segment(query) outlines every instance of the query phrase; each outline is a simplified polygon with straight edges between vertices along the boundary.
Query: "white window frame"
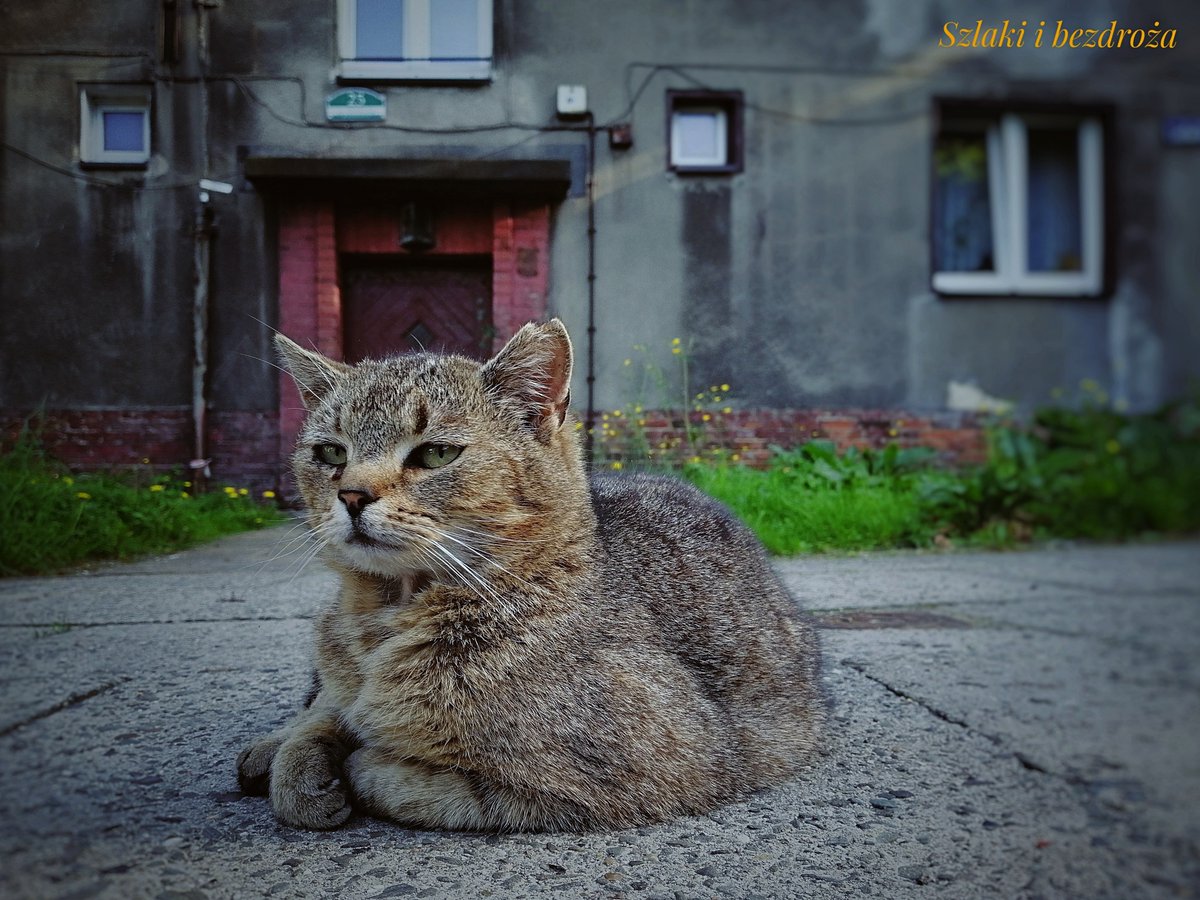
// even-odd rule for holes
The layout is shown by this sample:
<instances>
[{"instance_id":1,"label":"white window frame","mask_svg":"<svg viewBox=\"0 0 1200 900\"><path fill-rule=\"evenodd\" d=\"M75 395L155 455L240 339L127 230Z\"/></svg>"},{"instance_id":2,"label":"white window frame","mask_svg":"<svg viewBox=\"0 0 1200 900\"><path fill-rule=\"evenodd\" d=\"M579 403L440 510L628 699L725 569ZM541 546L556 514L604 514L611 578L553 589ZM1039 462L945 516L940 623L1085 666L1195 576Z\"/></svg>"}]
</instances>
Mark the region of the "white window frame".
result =
<instances>
[{"instance_id":1,"label":"white window frame","mask_svg":"<svg viewBox=\"0 0 1200 900\"><path fill-rule=\"evenodd\" d=\"M730 165L728 140L729 130L728 110L720 106L697 104L678 104L672 111L671 144L671 167L679 169L720 169ZM715 155L711 157L701 156L686 156L683 152L683 141L680 134L680 120L682 116L700 114L711 116L715 119L717 145Z\"/></svg>"},{"instance_id":2,"label":"white window frame","mask_svg":"<svg viewBox=\"0 0 1200 900\"><path fill-rule=\"evenodd\" d=\"M145 166L149 162L151 154L151 106L149 87L129 85L85 85L80 88L81 113L79 154L81 162L94 165ZM143 134L143 149L138 151L118 151L104 149L104 116L105 112L134 112L142 114Z\"/></svg>"},{"instance_id":3,"label":"white window frame","mask_svg":"<svg viewBox=\"0 0 1200 900\"><path fill-rule=\"evenodd\" d=\"M988 186L993 240L994 272L933 272L933 290L943 294L994 295L1095 296L1102 291L1104 266L1103 131L1099 118L1080 119L1008 113L987 129ZM1079 272L1029 272L1027 263L1028 127L1046 124L1071 124L1077 128L1079 167L1082 264Z\"/></svg>"},{"instance_id":4,"label":"white window frame","mask_svg":"<svg viewBox=\"0 0 1200 900\"><path fill-rule=\"evenodd\" d=\"M477 0L478 43L480 58L472 60L431 60L431 0L403 0L404 34L403 58L394 60L357 60L356 35L357 0L338 0L338 44L341 57L339 75L342 79L365 80L393 80L486 81L492 78L493 32L493 0Z\"/></svg>"}]
</instances>

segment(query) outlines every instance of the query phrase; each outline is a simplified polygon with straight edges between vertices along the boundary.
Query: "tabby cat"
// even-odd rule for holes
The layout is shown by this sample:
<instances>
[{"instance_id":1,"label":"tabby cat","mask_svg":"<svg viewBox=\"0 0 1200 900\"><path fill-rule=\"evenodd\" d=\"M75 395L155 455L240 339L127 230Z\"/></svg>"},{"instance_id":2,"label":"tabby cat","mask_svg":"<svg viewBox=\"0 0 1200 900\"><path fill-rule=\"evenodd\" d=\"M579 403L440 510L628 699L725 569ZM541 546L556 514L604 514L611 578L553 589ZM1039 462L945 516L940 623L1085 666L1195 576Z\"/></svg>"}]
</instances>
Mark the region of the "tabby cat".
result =
<instances>
[{"instance_id":1,"label":"tabby cat","mask_svg":"<svg viewBox=\"0 0 1200 900\"><path fill-rule=\"evenodd\" d=\"M561 321L525 325L498 355L484 364L458 356L419 353L349 366L320 357L281 336L276 341L309 411L292 463L311 526L342 586L317 623L317 685L314 699L289 724L244 749L236 765L243 791L268 795L279 821L297 827L328 830L344 823L353 809L425 828L515 831L620 828L703 812L792 775L813 748L821 719L817 642L749 532L718 504L678 481L650 476L587 475L576 424L568 411L572 350Z\"/></svg>"}]
</instances>

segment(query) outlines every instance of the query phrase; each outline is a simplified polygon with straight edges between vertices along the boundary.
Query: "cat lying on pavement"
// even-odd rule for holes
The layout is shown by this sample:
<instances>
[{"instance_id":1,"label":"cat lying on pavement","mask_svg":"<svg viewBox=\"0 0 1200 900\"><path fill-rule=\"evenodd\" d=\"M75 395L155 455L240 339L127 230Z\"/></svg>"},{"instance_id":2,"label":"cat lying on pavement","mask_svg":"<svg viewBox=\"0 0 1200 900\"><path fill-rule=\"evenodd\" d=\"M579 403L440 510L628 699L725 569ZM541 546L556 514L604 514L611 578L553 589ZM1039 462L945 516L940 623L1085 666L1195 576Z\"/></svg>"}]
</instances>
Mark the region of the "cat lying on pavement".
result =
<instances>
[{"instance_id":1,"label":"cat lying on pavement","mask_svg":"<svg viewBox=\"0 0 1200 900\"><path fill-rule=\"evenodd\" d=\"M504 831L620 828L706 811L793 775L814 750L821 719L817 642L750 532L719 504L678 481L648 476L587 475L577 427L568 411L572 350L564 325L556 320L525 327L488 363L424 352L350 366L323 358L280 336L277 344L309 411L292 461L312 531L341 580L340 592L316 623L318 688L311 704L284 727L243 750L236 767L243 791L268 794L279 821L297 827L328 830L345 822L353 808L416 827Z\"/></svg>"}]
</instances>

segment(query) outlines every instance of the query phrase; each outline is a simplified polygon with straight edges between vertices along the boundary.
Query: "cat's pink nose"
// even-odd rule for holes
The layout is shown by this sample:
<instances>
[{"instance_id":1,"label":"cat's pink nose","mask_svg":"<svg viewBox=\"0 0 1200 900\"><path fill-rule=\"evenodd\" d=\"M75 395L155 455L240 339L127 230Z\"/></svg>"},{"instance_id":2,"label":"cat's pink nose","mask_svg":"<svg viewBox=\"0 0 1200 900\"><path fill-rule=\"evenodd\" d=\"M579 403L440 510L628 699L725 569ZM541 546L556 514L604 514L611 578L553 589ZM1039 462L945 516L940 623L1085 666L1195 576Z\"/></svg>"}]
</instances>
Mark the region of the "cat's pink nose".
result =
<instances>
[{"instance_id":1,"label":"cat's pink nose","mask_svg":"<svg viewBox=\"0 0 1200 900\"><path fill-rule=\"evenodd\" d=\"M338 496L352 518L357 518L365 506L377 500L376 496L366 491L345 489L338 491Z\"/></svg>"}]
</instances>

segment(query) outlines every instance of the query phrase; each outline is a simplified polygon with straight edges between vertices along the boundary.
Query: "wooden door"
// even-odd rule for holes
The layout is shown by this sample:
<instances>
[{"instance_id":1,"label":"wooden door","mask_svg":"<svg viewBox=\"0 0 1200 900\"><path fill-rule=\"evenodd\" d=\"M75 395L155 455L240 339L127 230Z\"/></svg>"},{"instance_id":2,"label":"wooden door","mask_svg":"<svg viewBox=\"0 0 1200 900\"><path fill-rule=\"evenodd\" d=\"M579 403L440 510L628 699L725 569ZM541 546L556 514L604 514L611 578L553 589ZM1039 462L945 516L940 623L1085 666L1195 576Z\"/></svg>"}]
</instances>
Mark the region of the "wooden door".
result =
<instances>
[{"instance_id":1,"label":"wooden door","mask_svg":"<svg viewBox=\"0 0 1200 900\"><path fill-rule=\"evenodd\" d=\"M456 353L482 359L491 355L493 333L492 318L492 273L489 258L371 260L351 257L342 259L342 287L344 358L348 362L420 350Z\"/></svg>"}]
</instances>

